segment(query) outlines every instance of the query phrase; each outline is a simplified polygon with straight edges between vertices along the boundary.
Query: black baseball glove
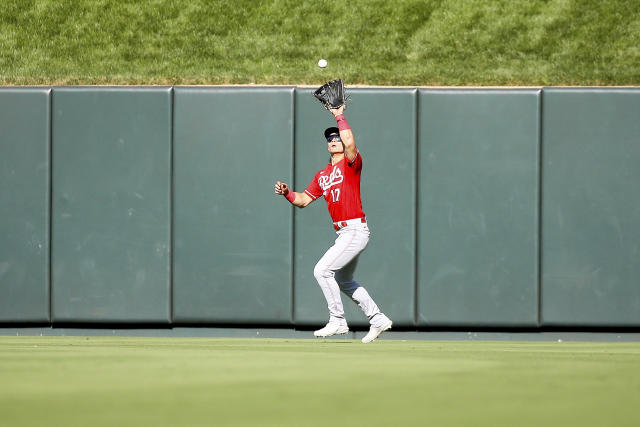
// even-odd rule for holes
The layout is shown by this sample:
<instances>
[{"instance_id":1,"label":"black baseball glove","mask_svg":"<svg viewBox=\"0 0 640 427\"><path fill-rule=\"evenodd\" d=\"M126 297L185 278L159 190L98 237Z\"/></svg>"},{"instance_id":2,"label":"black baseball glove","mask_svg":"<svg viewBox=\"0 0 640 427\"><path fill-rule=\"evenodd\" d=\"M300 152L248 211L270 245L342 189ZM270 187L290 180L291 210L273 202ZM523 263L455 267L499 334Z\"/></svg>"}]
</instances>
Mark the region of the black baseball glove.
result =
<instances>
[{"instance_id":1,"label":"black baseball glove","mask_svg":"<svg viewBox=\"0 0 640 427\"><path fill-rule=\"evenodd\" d=\"M344 105L346 110L346 103L344 85L342 79L336 79L326 83L317 89L313 94L323 105L328 110L339 108Z\"/></svg>"}]
</instances>

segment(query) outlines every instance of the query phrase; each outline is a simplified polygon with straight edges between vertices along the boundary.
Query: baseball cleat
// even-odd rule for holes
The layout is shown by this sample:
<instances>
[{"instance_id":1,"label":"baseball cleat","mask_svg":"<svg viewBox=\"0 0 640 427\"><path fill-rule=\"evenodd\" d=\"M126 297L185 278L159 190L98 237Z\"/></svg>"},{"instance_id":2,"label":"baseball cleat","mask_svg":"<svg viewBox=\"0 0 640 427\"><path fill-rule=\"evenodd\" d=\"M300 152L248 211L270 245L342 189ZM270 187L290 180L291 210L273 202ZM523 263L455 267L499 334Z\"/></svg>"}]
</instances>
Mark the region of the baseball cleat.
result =
<instances>
[{"instance_id":1,"label":"baseball cleat","mask_svg":"<svg viewBox=\"0 0 640 427\"><path fill-rule=\"evenodd\" d=\"M349 330L347 324L341 324L333 322L329 322L326 326L321 329L314 331L314 336L319 337L327 337L335 335L346 334Z\"/></svg>"},{"instance_id":2,"label":"baseball cleat","mask_svg":"<svg viewBox=\"0 0 640 427\"><path fill-rule=\"evenodd\" d=\"M373 341L383 332L391 328L392 324L392 320L388 319L379 327L374 326L372 325L367 335L362 339L362 343L368 343Z\"/></svg>"}]
</instances>

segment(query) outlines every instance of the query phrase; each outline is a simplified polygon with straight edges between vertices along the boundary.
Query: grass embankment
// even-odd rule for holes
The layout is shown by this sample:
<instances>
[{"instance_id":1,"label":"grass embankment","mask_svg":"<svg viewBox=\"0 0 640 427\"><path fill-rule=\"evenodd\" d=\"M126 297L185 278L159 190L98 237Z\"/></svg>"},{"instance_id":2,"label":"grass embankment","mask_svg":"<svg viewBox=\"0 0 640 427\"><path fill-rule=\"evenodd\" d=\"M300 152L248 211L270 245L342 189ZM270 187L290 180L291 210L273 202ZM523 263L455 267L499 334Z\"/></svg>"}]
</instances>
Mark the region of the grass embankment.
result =
<instances>
[{"instance_id":1,"label":"grass embankment","mask_svg":"<svg viewBox=\"0 0 640 427\"><path fill-rule=\"evenodd\" d=\"M370 426L582 426L638 426L640 422L637 404L640 399L640 343L587 343L396 341L380 340L368 345L348 340L296 340L141 338L0 337L0 411L3 425L126 426L227 425L296 426L319 425Z\"/></svg>"},{"instance_id":2,"label":"grass embankment","mask_svg":"<svg viewBox=\"0 0 640 427\"><path fill-rule=\"evenodd\" d=\"M640 85L640 3L636 0L591 1L587 0L475 0L471 1L441 0L422 1L414 0L333 0L197 1L152 0L143 2L118 0L77 1L63 0L6 0L0 9L0 85L104 84L317 84L339 75L350 85ZM315 64L319 58L327 58L330 66L322 72Z\"/></svg>"}]
</instances>

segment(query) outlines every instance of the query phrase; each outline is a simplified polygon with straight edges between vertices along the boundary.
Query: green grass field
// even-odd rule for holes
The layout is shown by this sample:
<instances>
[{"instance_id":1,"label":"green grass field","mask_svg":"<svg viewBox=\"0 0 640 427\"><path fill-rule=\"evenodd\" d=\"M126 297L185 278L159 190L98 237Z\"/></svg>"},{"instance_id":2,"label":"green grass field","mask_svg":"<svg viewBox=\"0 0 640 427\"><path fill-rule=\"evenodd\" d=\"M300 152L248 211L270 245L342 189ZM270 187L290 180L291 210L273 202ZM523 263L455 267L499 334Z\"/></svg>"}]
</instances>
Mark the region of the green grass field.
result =
<instances>
[{"instance_id":1,"label":"green grass field","mask_svg":"<svg viewBox=\"0 0 640 427\"><path fill-rule=\"evenodd\" d=\"M69 84L319 84L331 77L341 76L347 84L428 86L439 85L640 85L640 3L636 0L469 0L348 0L237 0L232 2L220 0L147 0L4 0L0 9L0 85ZM315 65L322 56L330 62L325 72Z\"/></svg>"},{"instance_id":2,"label":"green grass field","mask_svg":"<svg viewBox=\"0 0 640 427\"><path fill-rule=\"evenodd\" d=\"M318 425L365 426L458 426L640 426L640 343L614 343L379 340L367 346L353 340L218 339L194 338L0 337L0 424L10 426L35 425L117 425L226 425L295 426Z\"/></svg>"}]
</instances>

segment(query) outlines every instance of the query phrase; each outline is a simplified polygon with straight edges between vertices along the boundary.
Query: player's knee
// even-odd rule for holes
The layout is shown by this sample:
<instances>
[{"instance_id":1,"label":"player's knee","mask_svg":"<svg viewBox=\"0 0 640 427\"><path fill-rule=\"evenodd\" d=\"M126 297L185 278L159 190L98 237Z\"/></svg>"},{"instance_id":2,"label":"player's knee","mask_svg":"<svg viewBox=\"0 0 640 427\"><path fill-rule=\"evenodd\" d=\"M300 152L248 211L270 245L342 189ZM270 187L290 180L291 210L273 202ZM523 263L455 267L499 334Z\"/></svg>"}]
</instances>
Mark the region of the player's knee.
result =
<instances>
[{"instance_id":1,"label":"player's knee","mask_svg":"<svg viewBox=\"0 0 640 427\"><path fill-rule=\"evenodd\" d=\"M342 291L349 296L351 296L360 285L355 281L353 280L341 280L343 281L338 281L339 286Z\"/></svg>"},{"instance_id":2,"label":"player's knee","mask_svg":"<svg viewBox=\"0 0 640 427\"><path fill-rule=\"evenodd\" d=\"M331 270L325 265L318 263L314 268L314 275L317 280L325 279L328 278L333 277L335 273Z\"/></svg>"}]
</instances>

